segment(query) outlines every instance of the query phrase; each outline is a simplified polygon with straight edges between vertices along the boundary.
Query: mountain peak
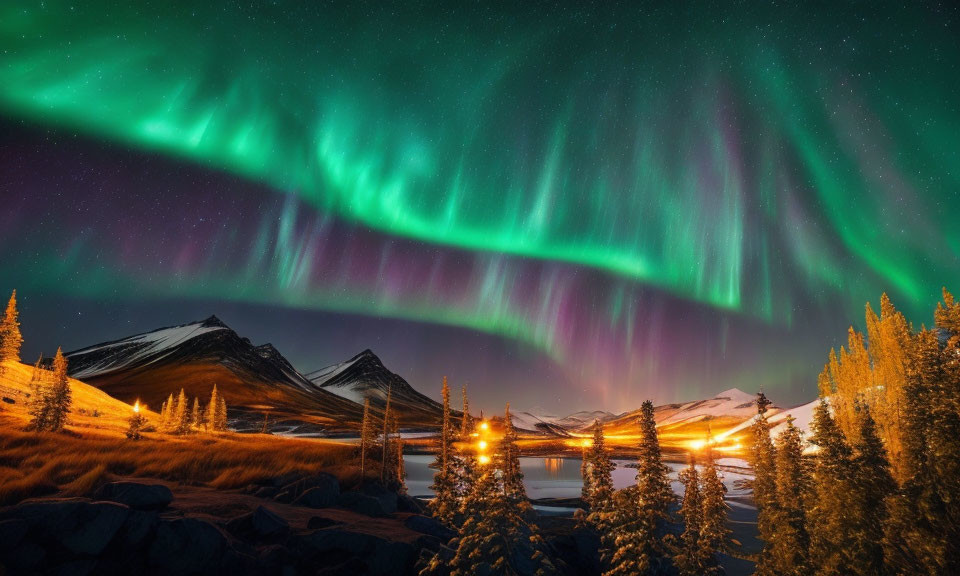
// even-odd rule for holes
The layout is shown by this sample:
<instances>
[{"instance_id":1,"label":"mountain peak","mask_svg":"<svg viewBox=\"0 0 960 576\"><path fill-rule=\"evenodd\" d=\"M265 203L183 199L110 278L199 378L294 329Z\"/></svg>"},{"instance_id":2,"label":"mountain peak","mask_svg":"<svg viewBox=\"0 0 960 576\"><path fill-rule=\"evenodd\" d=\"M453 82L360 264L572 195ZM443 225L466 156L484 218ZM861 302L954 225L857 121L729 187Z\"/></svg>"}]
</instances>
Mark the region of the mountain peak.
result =
<instances>
[{"instance_id":1,"label":"mountain peak","mask_svg":"<svg viewBox=\"0 0 960 576\"><path fill-rule=\"evenodd\" d=\"M198 324L205 327L211 327L228 328L228 326L224 323L215 315L212 315L207 318Z\"/></svg>"},{"instance_id":2,"label":"mountain peak","mask_svg":"<svg viewBox=\"0 0 960 576\"><path fill-rule=\"evenodd\" d=\"M716 394L715 398L728 398L735 401L744 402L749 402L755 400L755 395L747 393L735 387Z\"/></svg>"}]
</instances>

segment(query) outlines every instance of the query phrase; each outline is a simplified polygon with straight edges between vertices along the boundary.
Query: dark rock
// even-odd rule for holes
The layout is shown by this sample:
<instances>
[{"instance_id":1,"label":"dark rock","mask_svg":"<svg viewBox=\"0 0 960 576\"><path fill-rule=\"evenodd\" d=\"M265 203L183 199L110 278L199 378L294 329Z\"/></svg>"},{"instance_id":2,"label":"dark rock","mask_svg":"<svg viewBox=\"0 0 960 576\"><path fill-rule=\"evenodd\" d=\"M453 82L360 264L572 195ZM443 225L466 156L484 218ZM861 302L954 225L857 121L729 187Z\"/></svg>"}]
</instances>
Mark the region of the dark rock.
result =
<instances>
[{"instance_id":1,"label":"dark rock","mask_svg":"<svg viewBox=\"0 0 960 576\"><path fill-rule=\"evenodd\" d=\"M373 554L366 559L371 574L382 575L407 573L412 569L416 559L416 551L410 543L396 541L384 541L377 544Z\"/></svg>"},{"instance_id":2,"label":"dark rock","mask_svg":"<svg viewBox=\"0 0 960 576\"><path fill-rule=\"evenodd\" d=\"M332 506L337 502L339 493L334 493L325 489L317 487L309 489L302 494L292 502L294 505L315 508L324 508Z\"/></svg>"},{"instance_id":3,"label":"dark rock","mask_svg":"<svg viewBox=\"0 0 960 576\"><path fill-rule=\"evenodd\" d=\"M296 482L301 479L307 476L307 474L300 472L290 472L270 479L267 485L276 488L280 488Z\"/></svg>"},{"instance_id":4,"label":"dark rock","mask_svg":"<svg viewBox=\"0 0 960 576\"><path fill-rule=\"evenodd\" d=\"M47 552L35 542L27 540L20 545L13 549L3 555L3 560L1 565L11 574L32 574L40 572L40 568L47 559Z\"/></svg>"},{"instance_id":5,"label":"dark rock","mask_svg":"<svg viewBox=\"0 0 960 576\"><path fill-rule=\"evenodd\" d=\"M320 473L315 475L305 477L298 480L285 486L281 489L281 493L287 493L291 501L295 501L300 497L312 491L312 499L316 502L329 502L312 507L325 507L331 505L332 503L340 493L338 479L330 474ZM277 498L279 501L280 497L278 494Z\"/></svg>"},{"instance_id":6,"label":"dark rock","mask_svg":"<svg viewBox=\"0 0 960 576\"><path fill-rule=\"evenodd\" d=\"M276 497L280 493L280 489L276 487L270 486L265 486L260 488L254 492L254 496L267 499Z\"/></svg>"},{"instance_id":7,"label":"dark rock","mask_svg":"<svg viewBox=\"0 0 960 576\"><path fill-rule=\"evenodd\" d=\"M17 402L13 399L5 396L1 398L3 402L9 404L14 404Z\"/></svg>"},{"instance_id":8,"label":"dark rock","mask_svg":"<svg viewBox=\"0 0 960 576\"><path fill-rule=\"evenodd\" d=\"M413 513L423 515L426 509L423 504L417 499L405 494L397 494L397 511Z\"/></svg>"},{"instance_id":9,"label":"dark rock","mask_svg":"<svg viewBox=\"0 0 960 576\"><path fill-rule=\"evenodd\" d=\"M98 500L105 500L125 504L135 510L160 510L167 507L174 498L169 488L161 484L146 484L131 482L113 482L101 486L93 496Z\"/></svg>"},{"instance_id":10,"label":"dark rock","mask_svg":"<svg viewBox=\"0 0 960 576\"><path fill-rule=\"evenodd\" d=\"M397 511L398 503L397 492L389 490L377 484L367 484L361 488L360 492L376 499L380 502L381 507L386 514L392 514Z\"/></svg>"},{"instance_id":11,"label":"dark rock","mask_svg":"<svg viewBox=\"0 0 960 576\"><path fill-rule=\"evenodd\" d=\"M411 530L437 538L444 542L447 542L456 536L455 532L433 518L424 516L415 515L411 515L404 521L404 525Z\"/></svg>"},{"instance_id":12,"label":"dark rock","mask_svg":"<svg viewBox=\"0 0 960 576\"><path fill-rule=\"evenodd\" d=\"M193 574L198 573L210 573L216 571L227 547L226 537L213 524L194 518L182 518L174 520L161 522L157 529L156 537L150 547L148 555L148 561L151 567L166 573Z\"/></svg>"},{"instance_id":13,"label":"dark rock","mask_svg":"<svg viewBox=\"0 0 960 576\"><path fill-rule=\"evenodd\" d=\"M366 557L372 554L380 543L387 542L383 539L369 534L335 529L324 529L315 531L298 537L295 545L307 558L323 555L338 551L345 553L345 556L353 556Z\"/></svg>"},{"instance_id":14,"label":"dark rock","mask_svg":"<svg viewBox=\"0 0 960 576\"><path fill-rule=\"evenodd\" d=\"M361 559L353 557L339 564L325 568L323 568L316 572L317 576L355 576L361 574L367 574L367 564Z\"/></svg>"},{"instance_id":15,"label":"dark rock","mask_svg":"<svg viewBox=\"0 0 960 576\"><path fill-rule=\"evenodd\" d=\"M337 505L339 506L358 513L374 517L378 517L387 516L380 501L376 498L357 492L352 491L341 494L337 500Z\"/></svg>"},{"instance_id":16,"label":"dark rock","mask_svg":"<svg viewBox=\"0 0 960 576\"><path fill-rule=\"evenodd\" d=\"M45 573L51 576L86 576L93 573L97 565L97 560L93 558L82 558L66 562L51 569Z\"/></svg>"},{"instance_id":17,"label":"dark rock","mask_svg":"<svg viewBox=\"0 0 960 576\"><path fill-rule=\"evenodd\" d=\"M0 558L6 553L15 548L22 542L28 531L28 524L24 520L16 518L0 521Z\"/></svg>"},{"instance_id":18,"label":"dark rock","mask_svg":"<svg viewBox=\"0 0 960 576\"><path fill-rule=\"evenodd\" d=\"M157 512L132 510L128 516L115 541L115 544L128 552L137 550L146 544L153 536L160 521L159 516Z\"/></svg>"},{"instance_id":19,"label":"dark rock","mask_svg":"<svg viewBox=\"0 0 960 576\"><path fill-rule=\"evenodd\" d=\"M307 525L307 529L321 529L344 524L339 521L324 517L314 516L309 519Z\"/></svg>"},{"instance_id":20,"label":"dark rock","mask_svg":"<svg viewBox=\"0 0 960 576\"><path fill-rule=\"evenodd\" d=\"M260 550L257 560L257 573L281 573L284 566L291 566L293 563L293 559L288 549L280 545L274 545L267 546Z\"/></svg>"},{"instance_id":21,"label":"dark rock","mask_svg":"<svg viewBox=\"0 0 960 576\"><path fill-rule=\"evenodd\" d=\"M130 511L127 506L110 502L93 502L83 499L33 501L14 506L4 511L4 517L22 519L33 529L37 530L46 541L57 542L70 552L94 556L100 554L124 523Z\"/></svg>"},{"instance_id":22,"label":"dark rock","mask_svg":"<svg viewBox=\"0 0 960 576\"><path fill-rule=\"evenodd\" d=\"M228 522L226 526L227 530L239 537L258 539L280 538L288 534L290 530L289 524L280 516L263 506L258 506L254 512L235 518Z\"/></svg>"}]
</instances>

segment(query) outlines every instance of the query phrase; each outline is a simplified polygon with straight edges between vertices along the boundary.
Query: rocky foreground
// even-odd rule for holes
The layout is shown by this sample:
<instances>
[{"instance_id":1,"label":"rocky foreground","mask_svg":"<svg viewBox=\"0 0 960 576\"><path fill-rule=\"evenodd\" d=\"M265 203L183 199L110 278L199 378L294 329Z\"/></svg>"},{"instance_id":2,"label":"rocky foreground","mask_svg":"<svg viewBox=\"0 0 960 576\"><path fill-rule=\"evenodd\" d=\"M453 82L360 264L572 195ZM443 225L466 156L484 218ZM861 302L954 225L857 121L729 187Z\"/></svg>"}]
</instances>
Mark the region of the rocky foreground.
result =
<instances>
[{"instance_id":1,"label":"rocky foreground","mask_svg":"<svg viewBox=\"0 0 960 576\"><path fill-rule=\"evenodd\" d=\"M424 514L421 502L372 484L359 491L343 491L334 475L287 475L234 492L132 479L103 485L90 498L32 499L0 510L0 564L10 574L241 574L414 575L436 553L452 558L456 542L454 532ZM571 574L589 573L596 569L597 535L574 527L569 519L544 519L551 527L547 539L557 558L563 560Z\"/></svg>"}]
</instances>

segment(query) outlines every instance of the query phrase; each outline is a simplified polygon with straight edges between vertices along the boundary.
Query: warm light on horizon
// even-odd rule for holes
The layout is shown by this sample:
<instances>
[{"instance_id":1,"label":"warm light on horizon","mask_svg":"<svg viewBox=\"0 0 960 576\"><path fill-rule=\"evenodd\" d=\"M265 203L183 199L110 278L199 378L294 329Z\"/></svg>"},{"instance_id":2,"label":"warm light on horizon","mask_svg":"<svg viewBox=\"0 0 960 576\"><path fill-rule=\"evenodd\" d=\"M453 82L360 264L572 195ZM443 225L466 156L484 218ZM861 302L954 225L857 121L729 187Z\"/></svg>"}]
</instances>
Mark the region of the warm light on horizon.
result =
<instances>
[{"instance_id":1,"label":"warm light on horizon","mask_svg":"<svg viewBox=\"0 0 960 576\"><path fill-rule=\"evenodd\" d=\"M484 465L489 464L490 462L490 457L486 455L480 455L478 459L479 464Z\"/></svg>"},{"instance_id":2,"label":"warm light on horizon","mask_svg":"<svg viewBox=\"0 0 960 576\"><path fill-rule=\"evenodd\" d=\"M488 430L489 427L488 423L484 421L480 425L480 429L485 431Z\"/></svg>"},{"instance_id":3,"label":"warm light on horizon","mask_svg":"<svg viewBox=\"0 0 960 576\"><path fill-rule=\"evenodd\" d=\"M486 441L482 440L481 439L478 443L478 447L480 451L486 450L488 445Z\"/></svg>"},{"instance_id":4,"label":"warm light on horizon","mask_svg":"<svg viewBox=\"0 0 960 576\"><path fill-rule=\"evenodd\" d=\"M140 411L140 409L139 398L135 403L133 407L134 414L135 413L139 413Z\"/></svg>"}]
</instances>

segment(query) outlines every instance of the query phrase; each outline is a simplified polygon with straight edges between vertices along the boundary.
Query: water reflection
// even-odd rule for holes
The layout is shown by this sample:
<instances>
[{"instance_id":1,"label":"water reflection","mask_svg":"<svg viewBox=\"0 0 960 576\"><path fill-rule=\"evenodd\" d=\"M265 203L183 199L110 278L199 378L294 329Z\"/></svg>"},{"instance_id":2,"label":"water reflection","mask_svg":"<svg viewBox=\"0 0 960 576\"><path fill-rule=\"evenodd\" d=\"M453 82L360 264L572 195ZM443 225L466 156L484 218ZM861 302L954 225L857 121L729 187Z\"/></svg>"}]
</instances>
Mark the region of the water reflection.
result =
<instances>
[{"instance_id":1,"label":"water reflection","mask_svg":"<svg viewBox=\"0 0 960 576\"><path fill-rule=\"evenodd\" d=\"M543 459L545 469L549 477L554 478L560 478L563 470L563 458L548 458Z\"/></svg>"}]
</instances>

